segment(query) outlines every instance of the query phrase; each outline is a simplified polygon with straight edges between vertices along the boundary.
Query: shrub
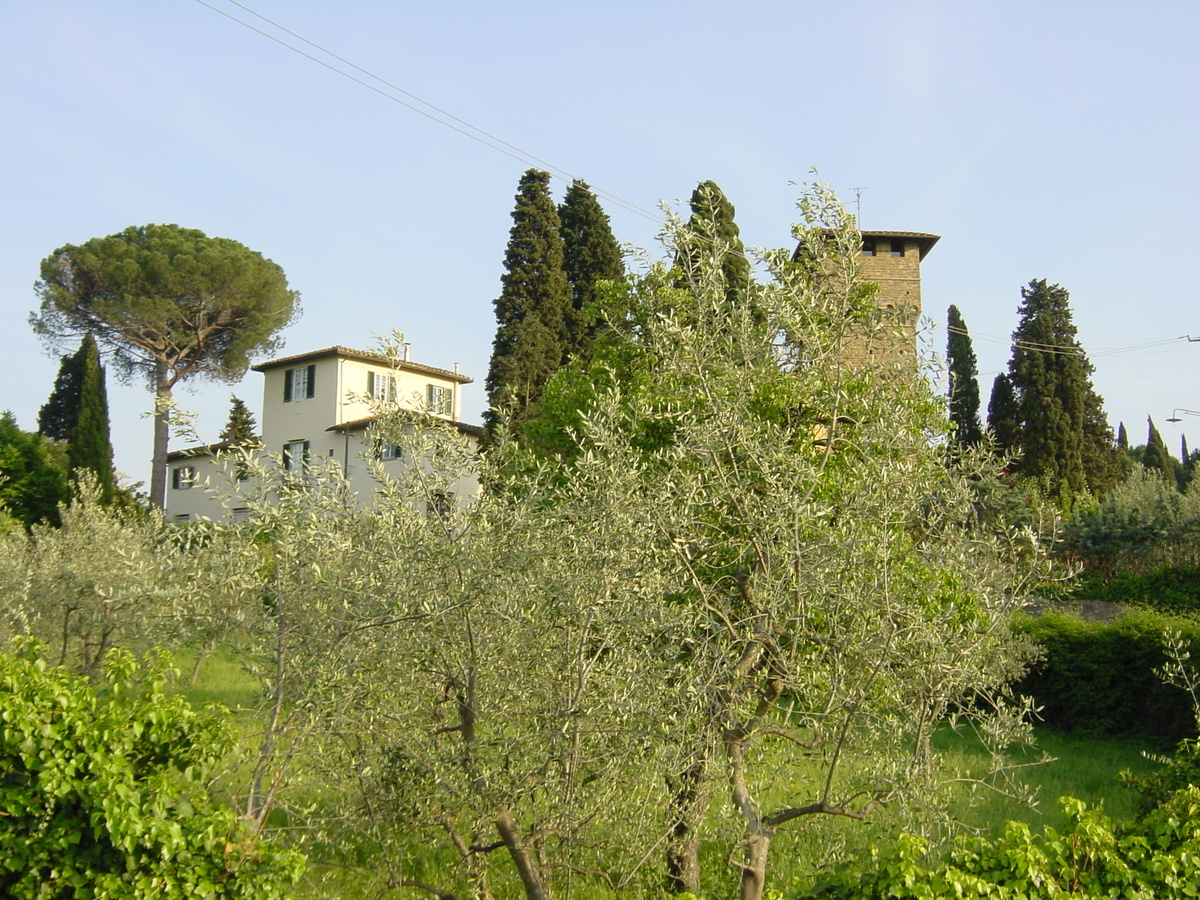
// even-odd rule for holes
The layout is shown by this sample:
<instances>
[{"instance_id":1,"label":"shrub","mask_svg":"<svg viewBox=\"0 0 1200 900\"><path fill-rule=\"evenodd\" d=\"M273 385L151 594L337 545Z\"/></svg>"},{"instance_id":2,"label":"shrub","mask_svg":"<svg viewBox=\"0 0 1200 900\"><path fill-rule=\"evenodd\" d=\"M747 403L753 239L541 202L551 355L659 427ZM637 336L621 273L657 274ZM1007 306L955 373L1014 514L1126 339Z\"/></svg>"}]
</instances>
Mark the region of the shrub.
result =
<instances>
[{"instance_id":1,"label":"shrub","mask_svg":"<svg viewBox=\"0 0 1200 900\"><path fill-rule=\"evenodd\" d=\"M1200 568L1171 566L1140 574L1120 573L1107 580L1096 570L1085 571L1072 587L1070 596L1076 598L1135 604L1170 612L1188 612L1200 610Z\"/></svg>"},{"instance_id":2,"label":"shrub","mask_svg":"<svg viewBox=\"0 0 1200 900\"><path fill-rule=\"evenodd\" d=\"M1200 490L1193 487L1183 494L1157 474L1136 467L1118 486L1103 497L1095 509L1076 516L1064 527L1062 550L1064 555L1102 573L1105 580L1119 574L1143 574L1167 567L1195 567L1200 561Z\"/></svg>"},{"instance_id":3,"label":"shrub","mask_svg":"<svg viewBox=\"0 0 1200 900\"><path fill-rule=\"evenodd\" d=\"M855 898L861 900L937 900L941 898L988 897L998 900L1038 897L1102 898L1117 897L1145 900L1196 896L1200 873L1200 788L1188 787L1138 821L1115 824L1098 810L1070 797L1061 799L1070 824L1061 834L1050 826L1035 834L1023 823L1008 822L999 838L970 837L960 840L945 861L928 861L928 844L919 837L904 834L890 854L873 853L870 870L860 875L846 869L800 898Z\"/></svg>"},{"instance_id":4,"label":"shrub","mask_svg":"<svg viewBox=\"0 0 1200 900\"><path fill-rule=\"evenodd\" d=\"M232 744L231 733L215 715L194 712L183 698L162 693L166 656L150 657L141 665L126 651L110 650L97 683L46 664L34 642L24 641L17 655L0 655L0 893L8 898L113 898L275 898L298 877L303 861L297 854L275 851L245 830L232 811L211 799L205 784Z\"/></svg>"},{"instance_id":5,"label":"shrub","mask_svg":"<svg viewBox=\"0 0 1200 900\"><path fill-rule=\"evenodd\" d=\"M1200 646L1200 624L1192 619L1170 616L1150 610L1134 610L1116 622L1087 621L1075 615L1051 614L1020 620L1016 628L1041 646L1044 655L1015 686L1017 691L1032 696L1044 722L1054 727L1086 735L1118 735L1150 737L1173 743L1193 733L1194 722L1189 695L1177 688L1163 683L1156 671L1168 661L1162 638L1169 631L1178 631L1193 655Z\"/></svg>"}]
</instances>

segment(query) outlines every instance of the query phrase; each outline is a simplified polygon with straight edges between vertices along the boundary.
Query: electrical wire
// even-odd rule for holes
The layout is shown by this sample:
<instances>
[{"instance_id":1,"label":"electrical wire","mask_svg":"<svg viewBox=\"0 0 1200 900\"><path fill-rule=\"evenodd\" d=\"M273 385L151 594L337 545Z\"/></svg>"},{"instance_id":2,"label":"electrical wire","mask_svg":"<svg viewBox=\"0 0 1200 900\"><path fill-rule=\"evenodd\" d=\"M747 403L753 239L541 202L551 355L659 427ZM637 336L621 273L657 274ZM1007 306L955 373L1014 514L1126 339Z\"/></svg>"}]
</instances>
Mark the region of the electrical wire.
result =
<instances>
[{"instance_id":1,"label":"electrical wire","mask_svg":"<svg viewBox=\"0 0 1200 900\"><path fill-rule=\"evenodd\" d=\"M237 0L226 0L240 9L340 63L385 86L389 90L384 90L274 35L219 8L206 0L195 0L199 4L252 31L345 78L460 134L527 165L538 164L568 183L577 180L576 176L490 133L396 85L251 9ZM594 193L627 211L660 224L665 224L663 217L608 191L589 184ZM427 109L423 109L389 92L393 91L409 98Z\"/></svg>"},{"instance_id":2,"label":"electrical wire","mask_svg":"<svg viewBox=\"0 0 1200 900\"><path fill-rule=\"evenodd\" d=\"M1138 353L1134 351L1144 351L1175 344L1181 341L1191 340L1188 336L1181 336L1176 338L1159 340L1125 347L1102 349L1088 353L1084 348L1025 341L1012 341L1011 346L1015 349L1020 349L1056 355L1072 355L1096 357L1107 357L1133 355L1152 355L1147 353ZM1010 344L1008 339L987 335L973 334L964 329L947 326L948 332L999 344Z\"/></svg>"}]
</instances>

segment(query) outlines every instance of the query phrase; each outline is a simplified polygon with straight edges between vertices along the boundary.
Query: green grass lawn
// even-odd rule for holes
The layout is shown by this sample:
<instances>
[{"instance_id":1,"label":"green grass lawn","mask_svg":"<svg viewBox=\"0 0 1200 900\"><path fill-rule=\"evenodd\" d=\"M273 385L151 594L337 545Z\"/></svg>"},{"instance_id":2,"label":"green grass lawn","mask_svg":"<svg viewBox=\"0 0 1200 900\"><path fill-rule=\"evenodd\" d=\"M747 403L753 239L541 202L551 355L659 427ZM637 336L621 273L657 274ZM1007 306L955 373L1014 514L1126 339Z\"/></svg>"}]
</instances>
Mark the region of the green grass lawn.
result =
<instances>
[{"instance_id":1,"label":"green grass lawn","mask_svg":"<svg viewBox=\"0 0 1200 900\"><path fill-rule=\"evenodd\" d=\"M1033 808L991 791L956 786L952 794L956 815L968 828L986 833L997 831L1007 819L1024 821L1037 831L1046 824L1060 829L1064 822L1057 798L1070 795L1102 806L1113 819L1132 816L1135 794L1116 780L1119 771L1148 772L1156 766L1142 754L1146 746L1127 740L1078 738L1039 728L1035 748L1014 755L1015 762L1033 762L1046 753L1052 760L1020 770L1021 781L1038 789L1038 804ZM794 821L780 829L772 845L771 886L786 893L790 885L810 883L815 873L842 860L868 859L872 844L889 845L901 828L901 819L885 810L868 823L825 816ZM261 688L232 657L215 653L202 659L195 685L186 684L195 657L180 653L175 662L184 675L179 688L197 705L217 703L236 712L239 729L248 735L254 728L249 711L261 703ZM362 869L341 871L329 860L315 859L306 887L296 896L353 898L361 895ZM988 756L973 737L944 729L936 736L935 744L956 770L980 774L987 766ZM714 840L705 845L702 856L708 895L716 899L734 891L736 875L726 861L732 846ZM447 856L415 841L401 850L415 862L412 871L453 865ZM713 817L730 816L724 789L717 785L713 803ZM517 886L501 876L494 885L501 900L518 896ZM769 802L786 802L786 784L764 790ZM589 886L574 892L589 899L609 896L609 892ZM803 770L783 764L778 769L803 780ZM436 870L423 873L434 883L439 880ZM731 828L712 829L730 835ZM652 886L645 885L642 892L654 891Z\"/></svg>"}]
</instances>

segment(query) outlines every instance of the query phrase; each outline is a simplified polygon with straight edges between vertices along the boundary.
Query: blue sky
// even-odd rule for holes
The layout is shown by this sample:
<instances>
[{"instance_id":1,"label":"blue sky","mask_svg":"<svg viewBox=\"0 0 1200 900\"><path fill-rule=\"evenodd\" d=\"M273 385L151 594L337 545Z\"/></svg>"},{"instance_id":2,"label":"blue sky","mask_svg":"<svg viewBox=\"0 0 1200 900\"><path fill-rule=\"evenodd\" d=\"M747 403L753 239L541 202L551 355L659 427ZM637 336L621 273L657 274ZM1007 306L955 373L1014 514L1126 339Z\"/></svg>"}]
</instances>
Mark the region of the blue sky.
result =
<instances>
[{"instance_id":1,"label":"blue sky","mask_svg":"<svg viewBox=\"0 0 1200 900\"><path fill-rule=\"evenodd\" d=\"M758 246L786 245L798 189L813 168L853 206L860 187L862 227L942 234L923 266L925 312L936 324L930 340L943 351L946 308L958 304L975 341L985 402L993 376L1005 366L1022 285L1037 277L1066 286L1112 425L1124 420L1135 443L1145 440L1145 416L1153 414L1170 448L1200 420L1166 423L1174 407L1200 409L1200 344L1173 338L1200 332L1194 261L1200 248L1199 3L1191 2L703 2L406 2L247 0L249 8L398 87L646 211L687 198L698 180L714 179L734 203L744 240ZM31 430L58 368L26 325L39 262L57 247L152 222L171 222L240 241L279 263L302 295L303 317L285 333L288 354L336 344L366 347L373 332L405 331L415 360L471 374L464 414L478 422L494 326L493 313L517 180L532 163L499 153L309 60L193 0L5 0L0 6L0 313L0 404ZM121 471L148 481L150 395L142 386L110 383L114 443ZM252 372L240 386L198 382L177 394L207 438L223 427L231 391L259 410L262 378ZM619 240L653 247L659 223L606 201ZM228 0L206 0L215 8L322 56Z\"/></svg>"}]
</instances>

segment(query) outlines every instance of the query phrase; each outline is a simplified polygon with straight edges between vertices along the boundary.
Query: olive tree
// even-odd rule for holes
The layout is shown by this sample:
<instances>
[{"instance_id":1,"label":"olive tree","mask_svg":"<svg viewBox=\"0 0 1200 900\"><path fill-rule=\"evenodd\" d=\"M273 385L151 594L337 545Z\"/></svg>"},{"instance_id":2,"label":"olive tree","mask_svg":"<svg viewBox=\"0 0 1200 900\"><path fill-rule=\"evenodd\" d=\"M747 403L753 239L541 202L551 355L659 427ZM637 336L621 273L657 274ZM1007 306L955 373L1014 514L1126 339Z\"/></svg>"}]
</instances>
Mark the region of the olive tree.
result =
<instances>
[{"instance_id":1,"label":"olive tree","mask_svg":"<svg viewBox=\"0 0 1200 900\"><path fill-rule=\"evenodd\" d=\"M875 312L874 298L857 274L858 235L829 195L817 189L803 204L802 252L763 252L767 281L749 283L747 303L729 304L718 246L669 247L693 260L685 279L664 263L649 263L617 307L626 315L593 347L589 373L610 359L630 363L591 384L568 369L578 409L558 430L553 455L507 441L503 427L481 460L456 430L398 410L379 409L378 437L403 450L403 472L380 478L371 506L359 507L334 466L295 471L257 463L243 487L250 520L186 530L170 556L179 634L224 622L226 642L263 685L240 799L243 815L262 826L279 806L327 856L335 848L381 890L415 888L440 897L489 898L512 885L539 900L586 882L617 890L662 886L701 891L698 847L705 841L725 845L743 900L759 900L766 887L771 846L779 831L825 815L861 820L882 810L935 807L939 782L960 776L940 761L930 736L947 719L974 725L1003 769L1003 746L1024 734L1021 706L1006 691L1023 658L1005 623L1045 558L1034 534L980 520L969 471L946 466L944 410L917 372L881 374L846 362L840 348ZM445 502L468 467L488 488L471 502ZM672 219L672 241L693 239ZM725 814L707 815L719 791Z\"/></svg>"},{"instance_id":2,"label":"olive tree","mask_svg":"<svg viewBox=\"0 0 1200 900\"><path fill-rule=\"evenodd\" d=\"M801 204L807 222L796 232L803 251L761 253L770 281L749 285L750 303L730 305L723 287L720 246L673 247L696 260L685 281L654 264L634 290L636 328L614 328L621 353L641 359L636 380L614 373L577 415L570 469L554 476L572 496L606 497L616 471L636 474L640 484L625 500L624 519L641 524L639 543L656 543L658 576L672 586L662 599L691 613L673 640L687 659L691 695L703 714L672 738L690 751L686 766L663 774L674 791L666 816L678 841L668 858L674 887L700 890L695 859L707 791L719 779L742 831L734 861L744 900L762 897L771 840L783 825L818 814L865 818L882 807L931 804L941 773L931 734L947 717L972 722L996 751L996 770L1003 769L1003 745L1024 735L1023 704L1008 697L1007 685L1021 669L1023 652L1007 631L1007 618L1042 567L1044 553L1033 533L986 528L974 510L971 473L946 468L944 413L917 371L879 373L842 357L845 337L874 313L871 291L857 275L858 235L829 194L818 189ZM675 220L667 230L676 242L692 240ZM783 772L786 801L763 801L768 784L777 799Z\"/></svg>"},{"instance_id":3,"label":"olive tree","mask_svg":"<svg viewBox=\"0 0 1200 900\"><path fill-rule=\"evenodd\" d=\"M58 248L41 263L41 279L34 285L42 305L29 319L33 329L54 346L90 334L123 377L145 376L155 396L150 502L161 508L165 497L165 469L173 388L182 381L198 376L233 382L241 378L253 356L272 351L278 344L276 333L294 319L298 294L288 288L282 268L238 242L174 225L150 225L128 228L116 234Z\"/></svg>"}]
</instances>

